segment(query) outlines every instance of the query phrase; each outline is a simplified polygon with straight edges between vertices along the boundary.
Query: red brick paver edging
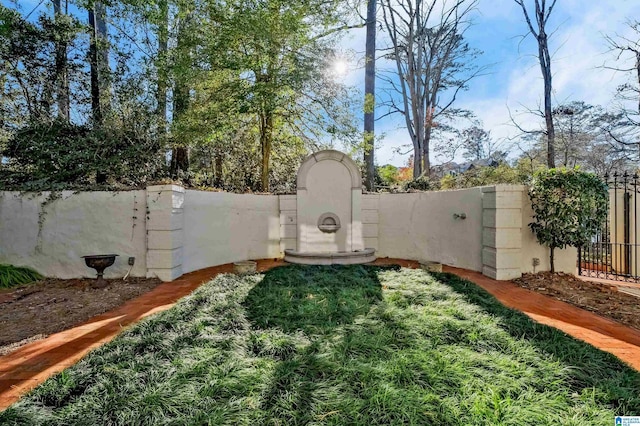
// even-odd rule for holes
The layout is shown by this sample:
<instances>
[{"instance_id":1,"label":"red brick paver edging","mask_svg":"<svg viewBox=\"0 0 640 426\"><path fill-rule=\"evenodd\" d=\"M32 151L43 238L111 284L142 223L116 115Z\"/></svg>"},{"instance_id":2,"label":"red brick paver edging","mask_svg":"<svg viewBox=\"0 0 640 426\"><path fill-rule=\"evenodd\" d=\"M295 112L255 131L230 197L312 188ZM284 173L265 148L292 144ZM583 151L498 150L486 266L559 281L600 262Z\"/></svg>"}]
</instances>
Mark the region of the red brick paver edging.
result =
<instances>
[{"instance_id":1,"label":"red brick paver edging","mask_svg":"<svg viewBox=\"0 0 640 426\"><path fill-rule=\"evenodd\" d=\"M219 274L232 272L233 264L226 264L189 273L172 282L163 283L150 292L128 302L114 310L95 317L81 325L26 345L7 355L0 358L0 411L18 400L20 396L58 372L74 364L90 351L113 339L124 328L151 314L168 309L179 299L189 294L198 287ZM476 272L445 266L445 272L451 272L473 282L486 290L507 306L521 311L537 321L558 328L575 337L615 355L640 371L640 332L589 312L504 281L495 281ZM398 264L404 267L418 268L419 262L385 258L376 260L375 265ZM258 260L258 270L263 271L285 263L280 260Z\"/></svg>"},{"instance_id":2,"label":"red brick paver edging","mask_svg":"<svg viewBox=\"0 0 640 426\"><path fill-rule=\"evenodd\" d=\"M189 273L172 282L162 283L151 291L129 301L112 311L99 315L76 327L51 335L44 339L27 344L0 358L0 411L17 401L25 393L55 374L76 363L90 351L110 341L126 327L149 315L168 309L174 305L176 301L192 292L201 285L221 273L233 273L233 264L225 264ZM258 270L263 271L285 263L279 260L259 260Z\"/></svg>"},{"instance_id":3,"label":"red brick paver edging","mask_svg":"<svg viewBox=\"0 0 640 426\"><path fill-rule=\"evenodd\" d=\"M490 293L506 306L521 311L536 321L557 328L574 337L590 344L602 350L613 354L640 372L640 331L563 302L518 286L511 282L493 280L477 272L451 267L444 267L444 272L450 272L475 283Z\"/></svg>"}]
</instances>

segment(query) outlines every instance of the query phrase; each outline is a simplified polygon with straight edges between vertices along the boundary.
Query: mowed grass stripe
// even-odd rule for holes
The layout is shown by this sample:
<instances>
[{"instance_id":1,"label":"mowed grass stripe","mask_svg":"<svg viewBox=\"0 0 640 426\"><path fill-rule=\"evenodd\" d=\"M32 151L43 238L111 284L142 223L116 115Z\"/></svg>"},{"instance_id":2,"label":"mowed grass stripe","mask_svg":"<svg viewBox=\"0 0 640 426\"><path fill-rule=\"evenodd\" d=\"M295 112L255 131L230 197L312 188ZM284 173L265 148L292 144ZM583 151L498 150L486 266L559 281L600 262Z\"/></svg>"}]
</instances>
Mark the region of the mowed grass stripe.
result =
<instances>
[{"instance_id":1,"label":"mowed grass stripe","mask_svg":"<svg viewBox=\"0 0 640 426\"><path fill-rule=\"evenodd\" d=\"M210 424L249 425L344 424L487 425L611 425L615 415L640 415L640 375L613 357L552 328L535 323L521 313L507 309L478 286L449 274L429 274L420 270L358 266L285 266L255 276L222 275L195 291L171 309L142 321L65 371L45 382L22 400L0 414L0 424L58 425L163 424L187 425Z\"/></svg>"}]
</instances>

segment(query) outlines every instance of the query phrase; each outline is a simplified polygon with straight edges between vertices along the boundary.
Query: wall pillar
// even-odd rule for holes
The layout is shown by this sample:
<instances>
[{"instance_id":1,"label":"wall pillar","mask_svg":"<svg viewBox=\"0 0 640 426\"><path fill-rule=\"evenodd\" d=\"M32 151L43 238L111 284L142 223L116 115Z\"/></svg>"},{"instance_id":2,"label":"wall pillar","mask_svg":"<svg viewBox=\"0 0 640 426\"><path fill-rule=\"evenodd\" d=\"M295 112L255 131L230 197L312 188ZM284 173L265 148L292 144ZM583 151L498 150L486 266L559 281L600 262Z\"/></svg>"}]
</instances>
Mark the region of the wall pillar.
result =
<instances>
[{"instance_id":1,"label":"wall pillar","mask_svg":"<svg viewBox=\"0 0 640 426\"><path fill-rule=\"evenodd\" d=\"M510 280L521 276L522 226L522 213L524 186L518 185L498 185L482 188L483 196L483 249L482 253L483 269L483 274L497 280Z\"/></svg>"},{"instance_id":2,"label":"wall pillar","mask_svg":"<svg viewBox=\"0 0 640 426\"><path fill-rule=\"evenodd\" d=\"M185 195L185 189L176 185L157 185L147 187L147 277L157 277L164 281L171 281L183 275L183 239L184 217L183 210Z\"/></svg>"}]
</instances>

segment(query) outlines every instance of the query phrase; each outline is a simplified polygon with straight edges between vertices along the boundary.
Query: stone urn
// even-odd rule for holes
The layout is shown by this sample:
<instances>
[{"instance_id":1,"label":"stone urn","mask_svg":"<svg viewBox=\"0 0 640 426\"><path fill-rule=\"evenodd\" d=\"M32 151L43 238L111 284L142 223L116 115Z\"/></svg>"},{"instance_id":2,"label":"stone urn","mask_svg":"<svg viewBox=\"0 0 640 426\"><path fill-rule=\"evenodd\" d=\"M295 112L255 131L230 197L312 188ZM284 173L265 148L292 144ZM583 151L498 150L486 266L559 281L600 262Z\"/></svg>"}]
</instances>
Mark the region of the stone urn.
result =
<instances>
[{"instance_id":1,"label":"stone urn","mask_svg":"<svg viewBox=\"0 0 640 426\"><path fill-rule=\"evenodd\" d=\"M105 279L103 278L104 270L108 267L114 264L117 254L104 254L102 255L90 255L82 256L84 259L87 266L96 270L97 274L97 278L91 288L102 288L106 287L107 283Z\"/></svg>"},{"instance_id":2,"label":"stone urn","mask_svg":"<svg viewBox=\"0 0 640 426\"><path fill-rule=\"evenodd\" d=\"M240 275L248 275L253 274L257 272L257 262L249 260L246 261L242 261L236 262L235 261L233 269L235 274Z\"/></svg>"},{"instance_id":3,"label":"stone urn","mask_svg":"<svg viewBox=\"0 0 640 426\"><path fill-rule=\"evenodd\" d=\"M421 269L431 272L441 272L443 271L441 263L433 261L422 261L424 262L420 262Z\"/></svg>"}]
</instances>

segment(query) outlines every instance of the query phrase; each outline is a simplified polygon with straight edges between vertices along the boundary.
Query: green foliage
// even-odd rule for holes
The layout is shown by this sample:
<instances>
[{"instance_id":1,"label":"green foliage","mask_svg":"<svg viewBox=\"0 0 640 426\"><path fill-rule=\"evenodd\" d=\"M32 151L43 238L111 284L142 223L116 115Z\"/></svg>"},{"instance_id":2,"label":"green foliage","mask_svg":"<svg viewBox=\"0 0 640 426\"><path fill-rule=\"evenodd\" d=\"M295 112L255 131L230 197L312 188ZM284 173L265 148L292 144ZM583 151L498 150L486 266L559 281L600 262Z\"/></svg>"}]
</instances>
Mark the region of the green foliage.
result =
<instances>
[{"instance_id":1,"label":"green foliage","mask_svg":"<svg viewBox=\"0 0 640 426\"><path fill-rule=\"evenodd\" d=\"M354 115L363 109L358 95L328 70L338 55L337 42L355 15L351 6L337 0L313 0L301 2L241 0L219 1L130 0L107 2L108 35L97 43L101 53L108 55L108 68L99 74L101 120L93 114L88 62L89 40L84 23L91 2L82 1L54 16L51 8L39 8L29 19L21 14L22 7L0 5L0 124L0 153L8 157L10 163L0 163L0 180L3 188L22 190L87 188L97 180L115 186L136 186L152 179L184 178L186 184L244 192L270 187L276 192L292 191L297 164L312 150L337 141L361 145L363 136ZM54 122L56 117L66 117L61 106L69 105L71 126ZM171 149L182 160L170 163L176 170L170 170L167 153ZM50 126L51 135L43 134Z\"/></svg>"},{"instance_id":2,"label":"green foliage","mask_svg":"<svg viewBox=\"0 0 640 426\"><path fill-rule=\"evenodd\" d=\"M500 184L523 184L527 182L528 177L525 171L519 168L512 167L505 163L503 163L496 167L479 167L473 168L463 173L456 175L447 175L442 178L440 182L441 189L452 189L467 188Z\"/></svg>"},{"instance_id":3,"label":"green foliage","mask_svg":"<svg viewBox=\"0 0 640 426\"><path fill-rule=\"evenodd\" d=\"M532 203L534 221L528 224L539 242L551 248L551 264L553 273L553 253L555 248L564 248L568 246L578 247L588 243L597 232L602 223L606 220L608 208L608 193L606 184L593 174L574 169L559 168L541 171L536 174L529 191L529 197Z\"/></svg>"},{"instance_id":4,"label":"green foliage","mask_svg":"<svg viewBox=\"0 0 640 426\"><path fill-rule=\"evenodd\" d=\"M399 181L398 171L398 167L389 164L382 166L378 166L376 169L376 184L384 186L391 186L396 185Z\"/></svg>"},{"instance_id":5,"label":"green foliage","mask_svg":"<svg viewBox=\"0 0 640 426\"><path fill-rule=\"evenodd\" d=\"M615 415L640 412L640 375L613 356L508 309L476 285L449 274L428 274L423 270L354 266L287 266L254 276L221 275L178 302L172 309L142 320L106 345L91 352L78 363L48 380L0 415L0 424L57 425L88 424L131 425L152 424L413 425L601 425L611 421Z\"/></svg>"},{"instance_id":6,"label":"green foliage","mask_svg":"<svg viewBox=\"0 0 640 426\"><path fill-rule=\"evenodd\" d=\"M4 185L7 189L21 187L31 190L50 189L57 184L82 185L96 183L98 175L103 175L106 179L129 186L140 185L155 177L162 167L164 162L157 140L136 132L132 128L104 127L94 129L90 127L71 124L59 120L49 123L37 123L20 130L9 141L3 155L9 158L9 171L5 173Z\"/></svg>"},{"instance_id":7,"label":"green foliage","mask_svg":"<svg viewBox=\"0 0 640 426\"><path fill-rule=\"evenodd\" d=\"M437 183L433 182L429 177L423 175L413 180L404 182L402 185L402 189L407 192L418 191L427 191L439 189Z\"/></svg>"},{"instance_id":8,"label":"green foliage","mask_svg":"<svg viewBox=\"0 0 640 426\"><path fill-rule=\"evenodd\" d=\"M0 288L9 288L23 284L27 284L42 278L42 276L37 272L30 268L24 267L17 267L12 265L0 264Z\"/></svg>"}]
</instances>

